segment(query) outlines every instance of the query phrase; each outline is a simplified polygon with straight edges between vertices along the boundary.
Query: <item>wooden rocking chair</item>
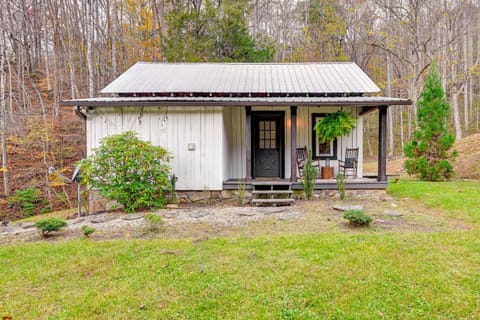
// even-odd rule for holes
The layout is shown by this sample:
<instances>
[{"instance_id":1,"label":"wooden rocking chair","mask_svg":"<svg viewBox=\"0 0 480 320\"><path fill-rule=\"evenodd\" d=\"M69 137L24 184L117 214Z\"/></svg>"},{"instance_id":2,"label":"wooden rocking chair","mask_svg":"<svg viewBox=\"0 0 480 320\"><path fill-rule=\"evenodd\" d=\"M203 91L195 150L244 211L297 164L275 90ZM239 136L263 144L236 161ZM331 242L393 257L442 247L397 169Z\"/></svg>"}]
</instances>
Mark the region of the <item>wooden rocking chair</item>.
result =
<instances>
[{"instance_id":1,"label":"wooden rocking chair","mask_svg":"<svg viewBox=\"0 0 480 320\"><path fill-rule=\"evenodd\" d=\"M308 151L306 146L302 147L304 148L297 148L296 151L297 159L298 177L302 177L303 173L303 169L307 161L308 157ZM320 162L321 161L312 159L312 166L318 168L318 171L320 168Z\"/></svg>"},{"instance_id":2,"label":"wooden rocking chair","mask_svg":"<svg viewBox=\"0 0 480 320\"><path fill-rule=\"evenodd\" d=\"M359 149L358 147L356 148L347 148L345 154L345 160L339 160L339 173L343 174L346 179L349 175L355 178L357 177L357 174Z\"/></svg>"}]
</instances>

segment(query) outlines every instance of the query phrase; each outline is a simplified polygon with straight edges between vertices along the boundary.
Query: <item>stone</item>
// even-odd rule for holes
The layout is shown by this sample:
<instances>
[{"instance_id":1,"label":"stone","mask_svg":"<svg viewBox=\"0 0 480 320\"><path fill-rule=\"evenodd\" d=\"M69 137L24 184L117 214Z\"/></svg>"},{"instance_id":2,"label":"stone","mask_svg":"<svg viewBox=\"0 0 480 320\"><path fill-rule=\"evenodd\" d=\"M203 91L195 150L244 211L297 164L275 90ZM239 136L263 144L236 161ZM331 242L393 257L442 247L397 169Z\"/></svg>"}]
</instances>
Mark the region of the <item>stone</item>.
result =
<instances>
[{"instance_id":1,"label":"stone","mask_svg":"<svg viewBox=\"0 0 480 320\"><path fill-rule=\"evenodd\" d=\"M208 215L208 212L206 211L194 211L189 214L189 216L192 218L200 218L204 217Z\"/></svg>"},{"instance_id":2,"label":"stone","mask_svg":"<svg viewBox=\"0 0 480 320\"><path fill-rule=\"evenodd\" d=\"M166 207L166 209L177 209L180 207L176 204L167 204Z\"/></svg>"},{"instance_id":3,"label":"stone","mask_svg":"<svg viewBox=\"0 0 480 320\"><path fill-rule=\"evenodd\" d=\"M92 217L91 223L97 224L98 223L103 223L108 221L111 220L108 216L98 216L93 218Z\"/></svg>"},{"instance_id":4,"label":"stone","mask_svg":"<svg viewBox=\"0 0 480 320\"><path fill-rule=\"evenodd\" d=\"M20 225L21 228L24 229L28 229L33 228L35 227L35 223L31 222L22 222Z\"/></svg>"},{"instance_id":5,"label":"stone","mask_svg":"<svg viewBox=\"0 0 480 320\"><path fill-rule=\"evenodd\" d=\"M256 213L251 211L247 211L243 212L238 212L237 215L240 216L252 216L256 215Z\"/></svg>"},{"instance_id":6,"label":"stone","mask_svg":"<svg viewBox=\"0 0 480 320\"><path fill-rule=\"evenodd\" d=\"M69 224L76 224L84 222L85 219L83 218L78 218L76 219L71 220L73 221L69 221Z\"/></svg>"},{"instance_id":7,"label":"stone","mask_svg":"<svg viewBox=\"0 0 480 320\"><path fill-rule=\"evenodd\" d=\"M403 215L402 213L394 211L384 211L383 214L385 216L395 217L399 217Z\"/></svg>"},{"instance_id":8,"label":"stone","mask_svg":"<svg viewBox=\"0 0 480 320\"><path fill-rule=\"evenodd\" d=\"M136 220L140 219L144 217L144 214L138 213L140 214L128 214L121 217L122 219L127 221Z\"/></svg>"},{"instance_id":9,"label":"stone","mask_svg":"<svg viewBox=\"0 0 480 320\"><path fill-rule=\"evenodd\" d=\"M398 207L398 205L394 203L391 203L391 206L394 207Z\"/></svg>"},{"instance_id":10,"label":"stone","mask_svg":"<svg viewBox=\"0 0 480 320\"><path fill-rule=\"evenodd\" d=\"M333 204L333 209L338 211L342 211L343 212L349 210L363 210L363 206L359 205L341 205L335 204L334 206Z\"/></svg>"},{"instance_id":11,"label":"stone","mask_svg":"<svg viewBox=\"0 0 480 320\"><path fill-rule=\"evenodd\" d=\"M196 202L207 201L209 197L199 192L195 193L192 193L190 196L190 200L195 203Z\"/></svg>"},{"instance_id":12,"label":"stone","mask_svg":"<svg viewBox=\"0 0 480 320\"><path fill-rule=\"evenodd\" d=\"M232 198L232 192L228 190L222 190L220 194L220 198L223 200L227 200Z\"/></svg>"},{"instance_id":13,"label":"stone","mask_svg":"<svg viewBox=\"0 0 480 320\"><path fill-rule=\"evenodd\" d=\"M162 216L165 218L169 219L171 218L175 218L176 216L177 215L173 212L162 212Z\"/></svg>"}]
</instances>

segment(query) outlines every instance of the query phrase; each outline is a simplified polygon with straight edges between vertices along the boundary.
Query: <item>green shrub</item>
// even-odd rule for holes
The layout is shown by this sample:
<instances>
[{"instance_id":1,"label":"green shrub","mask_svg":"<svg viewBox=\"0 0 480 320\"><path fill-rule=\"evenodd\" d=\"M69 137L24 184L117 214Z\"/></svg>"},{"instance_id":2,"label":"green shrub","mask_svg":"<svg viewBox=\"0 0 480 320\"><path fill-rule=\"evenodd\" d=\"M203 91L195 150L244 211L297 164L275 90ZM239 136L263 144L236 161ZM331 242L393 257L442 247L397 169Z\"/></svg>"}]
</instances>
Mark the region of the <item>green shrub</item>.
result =
<instances>
[{"instance_id":1,"label":"green shrub","mask_svg":"<svg viewBox=\"0 0 480 320\"><path fill-rule=\"evenodd\" d=\"M41 232L43 237L47 237L53 232L59 231L59 230L67 225L66 221L61 219L55 218L46 218L48 219L43 219L36 222L35 225Z\"/></svg>"},{"instance_id":2,"label":"green shrub","mask_svg":"<svg viewBox=\"0 0 480 320\"><path fill-rule=\"evenodd\" d=\"M97 189L101 195L107 199L116 201L123 206L127 212L133 212L137 210L147 208L152 209L162 207L166 204L165 194L170 192L172 188L171 183L169 162L170 156L168 152L161 147L152 145L138 138L136 133L130 131L120 134L112 135L101 140L99 148L93 150L93 154L81 162L82 168L82 182L86 184L89 189Z\"/></svg>"},{"instance_id":3,"label":"green shrub","mask_svg":"<svg viewBox=\"0 0 480 320\"><path fill-rule=\"evenodd\" d=\"M245 184L241 182L239 182L237 186L237 203L239 206L243 206L244 205L245 195Z\"/></svg>"},{"instance_id":4,"label":"green shrub","mask_svg":"<svg viewBox=\"0 0 480 320\"><path fill-rule=\"evenodd\" d=\"M150 213L144 216L147 226L147 230L151 232L158 232L162 231L164 223L164 221L162 217L156 214Z\"/></svg>"},{"instance_id":5,"label":"green shrub","mask_svg":"<svg viewBox=\"0 0 480 320\"><path fill-rule=\"evenodd\" d=\"M350 209L351 210L346 210L344 213L344 218L349 221L352 225L358 226L369 225L373 220L373 218L362 210Z\"/></svg>"},{"instance_id":6,"label":"green shrub","mask_svg":"<svg viewBox=\"0 0 480 320\"><path fill-rule=\"evenodd\" d=\"M43 197L42 193L39 189L30 187L25 189L16 190L13 196L9 199L8 203L10 207L18 206L23 216L26 217L32 216L37 208L40 212L49 211L49 207L47 201Z\"/></svg>"},{"instance_id":7,"label":"green shrub","mask_svg":"<svg viewBox=\"0 0 480 320\"><path fill-rule=\"evenodd\" d=\"M82 232L84 235L84 236L88 237L96 231L96 229L92 227L85 225L81 227Z\"/></svg>"},{"instance_id":8,"label":"green shrub","mask_svg":"<svg viewBox=\"0 0 480 320\"><path fill-rule=\"evenodd\" d=\"M337 190L338 190L340 198L341 199L343 200L345 198L345 194L346 186L345 177L343 174L339 173L336 177Z\"/></svg>"},{"instance_id":9,"label":"green shrub","mask_svg":"<svg viewBox=\"0 0 480 320\"><path fill-rule=\"evenodd\" d=\"M312 197L315 182L317 175L317 170L316 168L312 166L312 154L311 150L308 150L308 156L307 161L302 171L303 179L302 184L303 182L303 187L305 194L307 200L310 200Z\"/></svg>"}]
</instances>

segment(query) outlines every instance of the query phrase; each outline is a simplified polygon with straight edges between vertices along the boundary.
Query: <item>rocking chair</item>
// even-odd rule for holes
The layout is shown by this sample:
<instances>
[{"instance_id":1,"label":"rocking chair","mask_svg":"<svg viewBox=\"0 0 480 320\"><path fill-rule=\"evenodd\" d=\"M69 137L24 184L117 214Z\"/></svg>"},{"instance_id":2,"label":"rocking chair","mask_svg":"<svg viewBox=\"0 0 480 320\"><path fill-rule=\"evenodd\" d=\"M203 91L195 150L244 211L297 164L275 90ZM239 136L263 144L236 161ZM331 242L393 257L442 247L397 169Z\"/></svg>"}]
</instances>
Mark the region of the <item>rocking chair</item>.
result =
<instances>
[{"instance_id":1,"label":"rocking chair","mask_svg":"<svg viewBox=\"0 0 480 320\"><path fill-rule=\"evenodd\" d=\"M347 148L345 154L345 160L339 160L339 173L343 174L346 179L348 175L354 178L358 177L357 176L357 171L358 161L359 149L358 147L356 148Z\"/></svg>"},{"instance_id":2,"label":"rocking chair","mask_svg":"<svg viewBox=\"0 0 480 320\"><path fill-rule=\"evenodd\" d=\"M302 178L303 173L303 169L307 161L308 157L308 151L306 146L302 147L304 148L297 148L296 151L297 158L298 176ZM320 168L320 162L321 161L312 159L312 166L318 168L317 170L321 169Z\"/></svg>"}]
</instances>

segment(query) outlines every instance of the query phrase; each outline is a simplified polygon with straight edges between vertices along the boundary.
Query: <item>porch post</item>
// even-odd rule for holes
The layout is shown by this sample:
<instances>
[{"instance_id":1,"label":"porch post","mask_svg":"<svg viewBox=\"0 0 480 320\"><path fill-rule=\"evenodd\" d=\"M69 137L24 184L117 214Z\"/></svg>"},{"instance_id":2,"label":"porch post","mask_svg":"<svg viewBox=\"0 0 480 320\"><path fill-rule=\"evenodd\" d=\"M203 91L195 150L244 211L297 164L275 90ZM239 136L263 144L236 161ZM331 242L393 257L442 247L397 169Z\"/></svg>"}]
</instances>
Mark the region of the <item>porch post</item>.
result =
<instances>
[{"instance_id":1,"label":"porch post","mask_svg":"<svg viewBox=\"0 0 480 320\"><path fill-rule=\"evenodd\" d=\"M246 116L246 132L245 136L246 142L245 140L246 150L246 182L248 182L252 181L252 161L251 157L252 155L251 142L252 118L251 113L252 107L250 106L245 106Z\"/></svg>"},{"instance_id":2,"label":"porch post","mask_svg":"<svg viewBox=\"0 0 480 320\"><path fill-rule=\"evenodd\" d=\"M296 156L297 142L297 106L290 106L291 124L291 179L290 177L291 182L296 182L297 180Z\"/></svg>"},{"instance_id":3,"label":"porch post","mask_svg":"<svg viewBox=\"0 0 480 320\"><path fill-rule=\"evenodd\" d=\"M378 172L377 181L382 182L386 182L387 180L386 168L387 152L386 153L387 145L387 114L388 106L379 106L379 123L378 146Z\"/></svg>"}]
</instances>

